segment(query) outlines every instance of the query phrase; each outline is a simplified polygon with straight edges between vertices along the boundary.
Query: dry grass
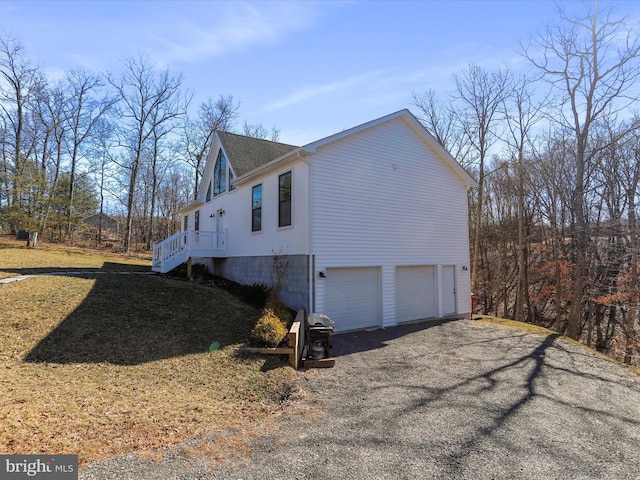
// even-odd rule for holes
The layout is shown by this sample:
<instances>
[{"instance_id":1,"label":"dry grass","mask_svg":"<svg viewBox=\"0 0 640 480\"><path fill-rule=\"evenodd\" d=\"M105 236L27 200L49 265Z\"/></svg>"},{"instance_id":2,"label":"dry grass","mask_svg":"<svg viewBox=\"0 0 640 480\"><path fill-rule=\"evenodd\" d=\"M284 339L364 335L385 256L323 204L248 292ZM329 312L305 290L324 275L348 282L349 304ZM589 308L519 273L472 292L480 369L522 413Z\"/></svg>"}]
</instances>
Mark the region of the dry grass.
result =
<instances>
[{"instance_id":1,"label":"dry grass","mask_svg":"<svg viewBox=\"0 0 640 480\"><path fill-rule=\"evenodd\" d=\"M522 322L518 322L514 320L507 319L485 315L474 315L474 319L482 322L509 328L514 328L526 332L547 335L558 335L557 332L546 328ZM637 374L640 375L640 368L627 365L597 351L580 342L565 336L561 336L562 340L573 344L588 351L594 355L606 360L617 364L624 367Z\"/></svg>"},{"instance_id":2,"label":"dry grass","mask_svg":"<svg viewBox=\"0 0 640 480\"><path fill-rule=\"evenodd\" d=\"M42 276L0 287L0 443L2 453L57 453L78 454L81 464L104 457L133 451L147 453L225 428L233 429L267 420L282 409L277 397L283 385L292 381L295 373L282 362L271 358L266 369L264 357L244 356L238 353L239 346L246 340L259 312L220 290L154 276L141 275L90 274L81 276ZM22 271L34 268L94 268L104 270L102 257L95 259L87 253L67 254L68 249L40 251L35 250L15 252L6 247L0 250L0 269L7 271L5 259L11 259L9 269ZM209 353L209 346L214 340L221 343L220 349ZM115 270L121 260L109 257L110 268ZM140 268L140 262L132 259L133 267L120 264L125 268Z\"/></svg>"},{"instance_id":3,"label":"dry grass","mask_svg":"<svg viewBox=\"0 0 640 480\"><path fill-rule=\"evenodd\" d=\"M535 333L545 335L552 335L557 333L549 329L531 324L503 318L486 315L474 315L474 320L478 320L483 322L510 328L515 328L519 330L531 333Z\"/></svg>"},{"instance_id":4,"label":"dry grass","mask_svg":"<svg viewBox=\"0 0 640 480\"><path fill-rule=\"evenodd\" d=\"M26 248L26 241L16 241L13 236L2 235L0 241L0 278L22 273L37 273L41 271L84 269L119 270L150 270L150 254L121 255L103 251L93 251L75 247L61 246L39 242L36 248Z\"/></svg>"}]
</instances>

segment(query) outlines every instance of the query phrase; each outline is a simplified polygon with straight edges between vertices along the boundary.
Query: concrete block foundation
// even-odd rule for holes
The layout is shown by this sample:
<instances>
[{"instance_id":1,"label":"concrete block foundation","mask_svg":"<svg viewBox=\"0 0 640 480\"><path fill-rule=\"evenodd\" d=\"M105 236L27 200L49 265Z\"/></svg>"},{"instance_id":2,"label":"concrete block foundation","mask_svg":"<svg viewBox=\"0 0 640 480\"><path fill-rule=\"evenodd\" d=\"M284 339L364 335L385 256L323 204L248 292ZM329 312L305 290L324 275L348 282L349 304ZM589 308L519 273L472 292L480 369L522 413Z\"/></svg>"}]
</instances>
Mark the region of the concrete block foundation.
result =
<instances>
[{"instance_id":1,"label":"concrete block foundation","mask_svg":"<svg viewBox=\"0 0 640 480\"><path fill-rule=\"evenodd\" d=\"M252 256L250 257L239 257L215 258L212 262L212 273L216 275L245 285L262 284L273 286L276 281L274 270L274 256ZM308 255L284 255L284 261L286 274L281 289L276 292L281 300L290 308L296 310L303 308L308 308L309 292Z\"/></svg>"}]
</instances>

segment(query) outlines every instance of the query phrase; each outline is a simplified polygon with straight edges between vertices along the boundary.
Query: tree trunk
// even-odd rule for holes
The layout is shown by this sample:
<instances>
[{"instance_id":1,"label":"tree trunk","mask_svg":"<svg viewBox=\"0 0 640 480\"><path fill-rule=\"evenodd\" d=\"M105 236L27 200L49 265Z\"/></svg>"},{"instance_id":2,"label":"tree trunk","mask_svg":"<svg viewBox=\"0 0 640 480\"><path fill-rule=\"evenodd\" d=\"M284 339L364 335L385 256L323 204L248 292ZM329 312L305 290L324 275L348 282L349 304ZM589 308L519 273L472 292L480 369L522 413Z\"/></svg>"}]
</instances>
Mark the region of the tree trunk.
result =
<instances>
[{"instance_id":1,"label":"tree trunk","mask_svg":"<svg viewBox=\"0 0 640 480\"><path fill-rule=\"evenodd\" d=\"M636 231L635 198L637 184L627 194L628 201L630 240L631 255L630 264L630 282L629 289L630 295L629 304L629 308L625 324L625 332L626 336L624 362L629 365L633 362L634 348L636 340L635 321L638 309L638 279L639 275L638 268L638 236Z\"/></svg>"}]
</instances>

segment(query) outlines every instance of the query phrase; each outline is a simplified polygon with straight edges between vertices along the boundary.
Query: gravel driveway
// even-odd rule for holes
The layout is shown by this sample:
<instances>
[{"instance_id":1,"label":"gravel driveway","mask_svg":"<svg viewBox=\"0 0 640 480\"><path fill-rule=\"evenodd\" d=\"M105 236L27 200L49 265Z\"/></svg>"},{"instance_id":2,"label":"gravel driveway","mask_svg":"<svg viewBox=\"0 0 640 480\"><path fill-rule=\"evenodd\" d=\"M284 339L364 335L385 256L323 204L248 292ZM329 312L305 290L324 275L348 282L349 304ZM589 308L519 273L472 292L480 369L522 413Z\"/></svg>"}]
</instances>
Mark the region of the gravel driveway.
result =
<instances>
[{"instance_id":1,"label":"gravel driveway","mask_svg":"<svg viewBox=\"0 0 640 480\"><path fill-rule=\"evenodd\" d=\"M308 414L285 415L277 422L278 433L256 437L247 460L216 468L196 456L170 455L158 463L127 456L90 465L80 472L80 479L287 479L417 479L421 478L510 479L602 478L621 479L640 479L640 379L636 374L553 336L543 336L466 319L442 323L421 324L334 336L334 353L338 360L334 369L308 371L301 383L307 394L304 403Z\"/></svg>"}]
</instances>

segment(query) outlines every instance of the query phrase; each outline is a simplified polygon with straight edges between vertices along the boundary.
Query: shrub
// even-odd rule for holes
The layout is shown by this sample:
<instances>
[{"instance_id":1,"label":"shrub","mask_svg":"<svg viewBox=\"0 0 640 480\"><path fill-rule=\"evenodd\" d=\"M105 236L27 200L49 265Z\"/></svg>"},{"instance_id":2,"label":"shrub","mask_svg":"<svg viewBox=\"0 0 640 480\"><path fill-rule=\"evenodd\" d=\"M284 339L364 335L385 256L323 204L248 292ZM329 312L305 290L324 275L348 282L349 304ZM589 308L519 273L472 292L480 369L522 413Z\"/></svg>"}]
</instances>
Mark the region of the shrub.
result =
<instances>
[{"instance_id":1,"label":"shrub","mask_svg":"<svg viewBox=\"0 0 640 480\"><path fill-rule=\"evenodd\" d=\"M274 292L270 292L266 300L265 307L265 311L268 310L272 312L283 324L287 326L291 324L293 319L293 316L291 312L283 303L277 296Z\"/></svg>"},{"instance_id":2,"label":"shrub","mask_svg":"<svg viewBox=\"0 0 640 480\"><path fill-rule=\"evenodd\" d=\"M260 283L255 283L251 285L242 285L240 288L240 295L244 302L248 303L259 308L265 308L266 302L272 291L271 287Z\"/></svg>"},{"instance_id":3,"label":"shrub","mask_svg":"<svg viewBox=\"0 0 640 480\"><path fill-rule=\"evenodd\" d=\"M251 332L251 342L257 345L271 347L275 347L280 344L287 334L287 330L285 325L275 314L272 310L265 308L261 317Z\"/></svg>"},{"instance_id":4,"label":"shrub","mask_svg":"<svg viewBox=\"0 0 640 480\"><path fill-rule=\"evenodd\" d=\"M198 263L192 265L192 276L194 280L199 281L204 281L210 279L214 277L209 273L207 266L203 264L196 264Z\"/></svg>"}]
</instances>

